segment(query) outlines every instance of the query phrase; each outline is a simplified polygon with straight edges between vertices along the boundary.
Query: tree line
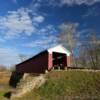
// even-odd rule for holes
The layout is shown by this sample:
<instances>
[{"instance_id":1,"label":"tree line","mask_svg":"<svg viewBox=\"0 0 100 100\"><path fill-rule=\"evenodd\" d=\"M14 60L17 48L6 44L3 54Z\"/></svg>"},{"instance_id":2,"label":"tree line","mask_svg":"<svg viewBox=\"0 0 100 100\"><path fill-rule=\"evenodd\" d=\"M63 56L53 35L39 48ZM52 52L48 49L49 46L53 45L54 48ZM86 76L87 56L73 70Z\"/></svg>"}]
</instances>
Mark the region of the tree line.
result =
<instances>
[{"instance_id":1,"label":"tree line","mask_svg":"<svg viewBox=\"0 0 100 100\"><path fill-rule=\"evenodd\" d=\"M59 43L60 43L66 46L66 48L68 48L70 50L71 54L71 62L72 62L71 66L75 67L96 69L100 69L100 39L99 34L96 33L96 31L92 30L89 32L88 32L86 37L82 39L81 40L82 36L80 35L81 36L76 36L79 34L75 33L78 31L76 31L77 25L76 25L72 23L66 23L64 24L63 25L63 26L60 31L61 31L58 37L58 39Z\"/></svg>"}]
</instances>

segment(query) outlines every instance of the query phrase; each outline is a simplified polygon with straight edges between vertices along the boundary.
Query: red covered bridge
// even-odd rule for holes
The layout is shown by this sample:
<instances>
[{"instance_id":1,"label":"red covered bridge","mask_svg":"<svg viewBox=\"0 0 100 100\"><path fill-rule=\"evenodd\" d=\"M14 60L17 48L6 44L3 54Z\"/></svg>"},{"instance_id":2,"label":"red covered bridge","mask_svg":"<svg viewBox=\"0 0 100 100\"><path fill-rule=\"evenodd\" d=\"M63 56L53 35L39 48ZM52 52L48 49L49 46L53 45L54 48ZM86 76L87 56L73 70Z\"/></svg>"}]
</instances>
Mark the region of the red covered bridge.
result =
<instances>
[{"instance_id":1,"label":"red covered bridge","mask_svg":"<svg viewBox=\"0 0 100 100\"><path fill-rule=\"evenodd\" d=\"M59 46L56 46L52 48L46 50L31 58L17 65L16 66L16 72L21 73L45 73L46 70L50 71L52 68L58 68L58 65L60 69L65 69L65 68L70 66L70 55L71 53L65 48L61 45L57 45Z\"/></svg>"}]
</instances>

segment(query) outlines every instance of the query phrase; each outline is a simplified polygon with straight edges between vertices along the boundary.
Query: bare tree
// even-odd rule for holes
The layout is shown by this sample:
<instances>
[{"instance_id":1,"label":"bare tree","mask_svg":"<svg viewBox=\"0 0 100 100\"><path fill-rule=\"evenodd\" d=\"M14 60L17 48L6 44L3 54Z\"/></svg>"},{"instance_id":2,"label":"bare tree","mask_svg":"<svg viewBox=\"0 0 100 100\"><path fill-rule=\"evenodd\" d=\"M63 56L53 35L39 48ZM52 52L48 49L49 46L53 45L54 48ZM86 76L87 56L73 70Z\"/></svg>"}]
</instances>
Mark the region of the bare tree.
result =
<instances>
[{"instance_id":1,"label":"bare tree","mask_svg":"<svg viewBox=\"0 0 100 100\"><path fill-rule=\"evenodd\" d=\"M75 35L76 29L78 25L77 23L73 23L69 22L70 23L65 23L60 26L60 30L61 32L58 38L59 39L59 43L64 44L70 51L72 56L71 56L73 64L74 67L76 64L76 63L73 53L73 49L75 48L77 40L76 42L76 38Z\"/></svg>"},{"instance_id":2,"label":"bare tree","mask_svg":"<svg viewBox=\"0 0 100 100\"><path fill-rule=\"evenodd\" d=\"M23 54L19 54L19 58L21 62L25 61L28 57L27 56Z\"/></svg>"},{"instance_id":3,"label":"bare tree","mask_svg":"<svg viewBox=\"0 0 100 100\"><path fill-rule=\"evenodd\" d=\"M84 66L91 67L93 69L100 69L99 67L100 65L100 61L99 63L100 59L100 41L98 37L97 38L98 34L97 36L96 32L92 31L92 33L90 33L86 42L82 43L80 53L80 57L79 58L81 62Z\"/></svg>"},{"instance_id":4,"label":"bare tree","mask_svg":"<svg viewBox=\"0 0 100 100\"><path fill-rule=\"evenodd\" d=\"M99 61L100 59L100 41L98 37L97 39L97 35L96 32L92 32L94 33L91 33L89 41L89 45L87 51L90 59L90 63L93 69L98 69L98 68L100 65Z\"/></svg>"},{"instance_id":5,"label":"bare tree","mask_svg":"<svg viewBox=\"0 0 100 100\"><path fill-rule=\"evenodd\" d=\"M74 34L76 31L76 29L78 25L76 22L76 24L74 23L64 23L66 24L62 24L60 27L61 32L59 36L59 42L63 44L69 48L72 53L74 46L75 48L76 42L75 34Z\"/></svg>"}]
</instances>

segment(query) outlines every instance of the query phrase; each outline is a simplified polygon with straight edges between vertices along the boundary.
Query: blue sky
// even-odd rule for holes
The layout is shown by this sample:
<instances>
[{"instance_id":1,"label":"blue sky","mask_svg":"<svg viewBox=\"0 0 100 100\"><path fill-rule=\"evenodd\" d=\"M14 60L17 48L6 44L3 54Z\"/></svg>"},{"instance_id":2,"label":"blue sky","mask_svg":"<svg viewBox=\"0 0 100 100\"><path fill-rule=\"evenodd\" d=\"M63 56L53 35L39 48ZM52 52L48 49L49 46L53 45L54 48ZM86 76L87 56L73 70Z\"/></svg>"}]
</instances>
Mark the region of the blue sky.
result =
<instances>
[{"instance_id":1,"label":"blue sky","mask_svg":"<svg viewBox=\"0 0 100 100\"><path fill-rule=\"evenodd\" d=\"M0 0L0 65L5 65L9 66L17 63L20 62L19 55L23 54L29 57L49 47L57 44L57 36L60 32L60 28L64 27L68 28L68 25L63 23L73 22L73 25L74 23L76 36L80 37L81 38L85 37L90 32L88 31L92 29L96 30L98 36L100 37L99 32L100 34L100 0Z\"/></svg>"}]
</instances>

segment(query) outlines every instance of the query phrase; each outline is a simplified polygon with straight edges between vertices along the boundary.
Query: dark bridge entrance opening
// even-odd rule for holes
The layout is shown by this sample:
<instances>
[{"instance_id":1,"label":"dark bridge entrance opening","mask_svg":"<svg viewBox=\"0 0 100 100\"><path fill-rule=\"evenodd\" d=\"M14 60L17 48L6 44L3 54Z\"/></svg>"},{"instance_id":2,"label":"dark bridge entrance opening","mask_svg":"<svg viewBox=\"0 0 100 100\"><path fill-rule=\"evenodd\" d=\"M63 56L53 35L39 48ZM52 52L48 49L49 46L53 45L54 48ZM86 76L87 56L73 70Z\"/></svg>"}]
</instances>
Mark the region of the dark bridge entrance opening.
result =
<instances>
[{"instance_id":1,"label":"dark bridge entrance opening","mask_svg":"<svg viewBox=\"0 0 100 100\"><path fill-rule=\"evenodd\" d=\"M66 54L61 53L53 52L53 65L54 69L64 69L67 64L66 55Z\"/></svg>"}]
</instances>

